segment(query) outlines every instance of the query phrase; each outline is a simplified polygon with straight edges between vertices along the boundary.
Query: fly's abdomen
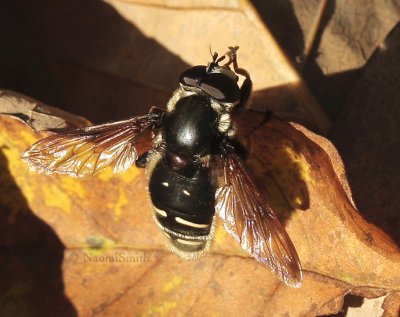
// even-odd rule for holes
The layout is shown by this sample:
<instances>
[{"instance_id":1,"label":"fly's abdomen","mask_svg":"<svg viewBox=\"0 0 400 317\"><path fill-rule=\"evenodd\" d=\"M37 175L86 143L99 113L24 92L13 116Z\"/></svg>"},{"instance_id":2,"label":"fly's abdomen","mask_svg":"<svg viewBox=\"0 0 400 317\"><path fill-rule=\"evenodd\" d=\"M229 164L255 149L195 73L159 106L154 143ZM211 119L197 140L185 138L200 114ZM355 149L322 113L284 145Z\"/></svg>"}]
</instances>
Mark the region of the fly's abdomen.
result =
<instances>
[{"instance_id":1,"label":"fly's abdomen","mask_svg":"<svg viewBox=\"0 0 400 317\"><path fill-rule=\"evenodd\" d=\"M211 184L210 179L210 172L208 168L199 166L192 177L186 177L172 170L166 163L166 159L161 159L156 165L153 171L150 179L149 188L151 198L155 213L155 219L165 234L169 245L174 252L186 258L195 258L208 248L210 242L213 219L215 212L214 202L215 190Z\"/></svg>"}]
</instances>

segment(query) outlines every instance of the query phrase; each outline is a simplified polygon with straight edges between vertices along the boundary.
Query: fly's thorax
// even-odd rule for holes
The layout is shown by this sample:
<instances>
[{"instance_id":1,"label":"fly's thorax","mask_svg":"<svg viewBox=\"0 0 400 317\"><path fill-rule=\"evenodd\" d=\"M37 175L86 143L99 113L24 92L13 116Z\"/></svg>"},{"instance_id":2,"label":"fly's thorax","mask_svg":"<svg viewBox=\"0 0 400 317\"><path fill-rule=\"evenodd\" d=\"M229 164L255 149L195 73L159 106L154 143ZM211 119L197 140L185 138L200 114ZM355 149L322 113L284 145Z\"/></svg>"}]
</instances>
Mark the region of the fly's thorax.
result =
<instances>
[{"instance_id":1,"label":"fly's thorax","mask_svg":"<svg viewBox=\"0 0 400 317\"><path fill-rule=\"evenodd\" d=\"M167 113L164 119L162 134L166 145L167 150L181 155L190 157L207 155L210 152L211 146L216 140L219 134L218 128L219 120L219 115L211 106L211 102L206 96L195 94L179 99L175 105L174 110Z\"/></svg>"},{"instance_id":2,"label":"fly's thorax","mask_svg":"<svg viewBox=\"0 0 400 317\"><path fill-rule=\"evenodd\" d=\"M175 90L175 91L170 99L167 104L167 112L173 112L179 100L189 97L195 96L199 96L207 101L207 102L216 113L218 118L217 123L218 131L232 138L235 134L235 128L232 122L231 113L238 102L237 101L231 102L223 102L212 97L197 87L193 87L185 85L181 83L179 88Z\"/></svg>"}]
</instances>

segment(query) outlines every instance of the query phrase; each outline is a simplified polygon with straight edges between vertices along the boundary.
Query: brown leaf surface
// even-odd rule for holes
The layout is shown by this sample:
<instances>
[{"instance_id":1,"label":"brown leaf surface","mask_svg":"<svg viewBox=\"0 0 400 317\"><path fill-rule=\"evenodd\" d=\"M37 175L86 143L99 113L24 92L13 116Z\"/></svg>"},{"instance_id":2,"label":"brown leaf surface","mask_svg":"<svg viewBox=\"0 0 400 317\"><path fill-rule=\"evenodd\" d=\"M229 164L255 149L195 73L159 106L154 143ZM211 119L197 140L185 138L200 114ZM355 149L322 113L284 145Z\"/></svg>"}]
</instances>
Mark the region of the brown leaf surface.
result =
<instances>
[{"instance_id":1,"label":"brown leaf surface","mask_svg":"<svg viewBox=\"0 0 400 317\"><path fill-rule=\"evenodd\" d=\"M399 89L400 67L400 24L398 24L389 35L383 44L376 51L366 67L362 77L346 101L345 110L341 115L332 130L331 137L338 148L344 160L355 203L362 212L363 217L382 228L400 246L400 199L398 194L400 174L399 166L400 154L400 146L399 124L400 116L399 107L400 93Z\"/></svg>"},{"instance_id":2,"label":"brown leaf surface","mask_svg":"<svg viewBox=\"0 0 400 317\"><path fill-rule=\"evenodd\" d=\"M307 61L315 58L315 62L325 76L357 69L364 66L374 51L383 41L392 28L399 22L400 8L397 0L392 0L383 2L365 1L362 6L357 2L345 1L311 0L306 2L301 0L285 1L256 1L252 1L266 24L270 29L280 44L293 61L307 68Z\"/></svg>"},{"instance_id":3,"label":"brown leaf surface","mask_svg":"<svg viewBox=\"0 0 400 317\"><path fill-rule=\"evenodd\" d=\"M140 316L223 316L236 315L238 311L246 311L249 316L269 315L310 316L337 313L340 309L345 295L349 293L371 298L388 295L385 305L386 312L395 311L400 290L400 252L383 232L363 220L353 206L344 176L342 163L333 146L325 139L312 133L301 126L273 120L252 132L262 118L259 114L250 112L239 118L239 132L250 151L249 164L257 182L284 224L297 249L305 271L304 286L298 290L286 287L262 265L247 256L219 224L211 254L197 261L185 261L165 250L161 235L154 223L145 187L147 182L144 173L133 168L123 175L112 175L110 171L93 178L77 179L60 176L48 176L31 173L19 158L23 150L43 134L35 132L23 122L7 115L0 115L1 167L1 202L2 210L0 243L7 252L1 254L1 262L7 273L1 276L2 294L10 299L0 307L4 315L17 314L58 312L67 316L78 314L82 316L122 316L134 314ZM26 113L25 104L19 96L13 99L8 92L6 104L12 103L16 109ZM45 302L41 301L37 293L50 299ZM0 102L0 113L4 108L4 97ZM57 311L48 301L56 303ZM32 267L27 263L38 263Z\"/></svg>"},{"instance_id":4,"label":"brown leaf surface","mask_svg":"<svg viewBox=\"0 0 400 317\"><path fill-rule=\"evenodd\" d=\"M397 0L381 1L367 0L362 2L319 0L266 1L260 0L253 0L252 2L263 20L287 55L300 71L309 88L332 121L344 105L344 100L352 93L352 89L359 79L368 60L376 48L380 46L390 31L394 28L400 17L400 8Z\"/></svg>"}]
</instances>

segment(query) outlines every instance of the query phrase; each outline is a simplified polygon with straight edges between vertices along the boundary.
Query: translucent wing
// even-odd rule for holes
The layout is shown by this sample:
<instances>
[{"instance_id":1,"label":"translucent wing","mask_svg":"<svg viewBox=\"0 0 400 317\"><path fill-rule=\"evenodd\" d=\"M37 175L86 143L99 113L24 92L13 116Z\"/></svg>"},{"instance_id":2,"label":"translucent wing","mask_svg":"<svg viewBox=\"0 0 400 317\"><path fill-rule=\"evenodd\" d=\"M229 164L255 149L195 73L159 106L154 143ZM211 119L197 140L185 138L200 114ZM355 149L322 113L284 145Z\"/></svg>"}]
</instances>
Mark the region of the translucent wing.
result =
<instances>
[{"instance_id":1,"label":"translucent wing","mask_svg":"<svg viewBox=\"0 0 400 317\"><path fill-rule=\"evenodd\" d=\"M295 248L284 228L277 218L273 211L263 199L248 174L241 159L236 154L229 154L219 160L219 170L222 171L222 186L217 190L216 197L216 211L223 220L226 230L240 243L242 248L253 256L259 261L265 264L274 272L288 285L294 287L300 287L302 280L302 268Z\"/></svg>"},{"instance_id":2,"label":"translucent wing","mask_svg":"<svg viewBox=\"0 0 400 317\"><path fill-rule=\"evenodd\" d=\"M108 166L113 167L113 173L120 173L126 171L135 161L137 157L137 152L134 145L137 136L147 129L154 126L160 118L157 114L149 114L148 115L137 117L133 117L127 120L92 126L83 128L73 129L52 135L39 141L33 145L23 153L22 159L27 162L30 168L34 171L49 174L53 173L66 174L78 177L97 174Z\"/></svg>"}]
</instances>

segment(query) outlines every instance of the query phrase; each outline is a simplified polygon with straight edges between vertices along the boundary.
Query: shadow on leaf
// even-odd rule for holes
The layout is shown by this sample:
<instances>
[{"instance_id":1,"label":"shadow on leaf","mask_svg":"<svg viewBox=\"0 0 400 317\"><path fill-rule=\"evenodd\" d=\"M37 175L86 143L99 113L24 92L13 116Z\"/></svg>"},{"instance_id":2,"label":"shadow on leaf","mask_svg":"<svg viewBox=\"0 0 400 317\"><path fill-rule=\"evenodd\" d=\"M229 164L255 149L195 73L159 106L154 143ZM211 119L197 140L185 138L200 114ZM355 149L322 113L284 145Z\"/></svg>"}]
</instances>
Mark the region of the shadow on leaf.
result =
<instances>
[{"instance_id":1,"label":"shadow on leaf","mask_svg":"<svg viewBox=\"0 0 400 317\"><path fill-rule=\"evenodd\" d=\"M0 188L1 196L0 209L1 213L0 222L0 265L1 269L0 284L0 316L77 316L76 310L64 293L64 286L62 270L63 256L65 247L52 229L32 213L24 196L9 171L7 159L3 152L8 149L3 146L0 151Z\"/></svg>"}]
</instances>

